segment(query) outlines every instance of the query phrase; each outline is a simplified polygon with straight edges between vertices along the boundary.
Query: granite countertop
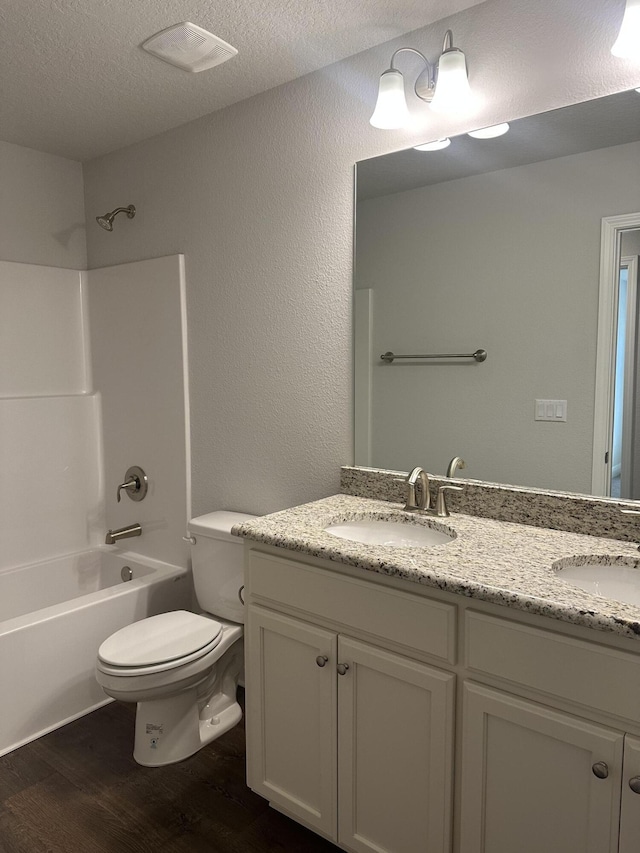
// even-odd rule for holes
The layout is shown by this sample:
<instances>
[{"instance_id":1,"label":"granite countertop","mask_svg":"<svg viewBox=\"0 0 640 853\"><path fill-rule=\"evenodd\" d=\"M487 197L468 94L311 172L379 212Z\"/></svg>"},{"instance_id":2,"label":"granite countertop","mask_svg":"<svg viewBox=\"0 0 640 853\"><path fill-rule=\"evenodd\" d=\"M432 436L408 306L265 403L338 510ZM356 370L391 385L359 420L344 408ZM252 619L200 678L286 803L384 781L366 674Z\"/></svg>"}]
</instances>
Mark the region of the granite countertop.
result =
<instances>
[{"instance_id":1,"label":"granite countertop","mask_svg":"<svg viewBox=\"0 0 640 853\"><path fill-rule=\"evenodd\" d=\"M618 563L640 565L638 551L632 543L453 513L445 520L403 512L401 504L346 495L337 495L258 518L235 526L232 533L248 539L417 583L452 593L640 640L640 608L584 592L562 580L553 567L558 560L585 556L584 562ZM412 524L449 528L457 537L445 545L400 548L361 544L325 533L323 528L334 522L372 516Z\"/></svg>"}]
</instances>

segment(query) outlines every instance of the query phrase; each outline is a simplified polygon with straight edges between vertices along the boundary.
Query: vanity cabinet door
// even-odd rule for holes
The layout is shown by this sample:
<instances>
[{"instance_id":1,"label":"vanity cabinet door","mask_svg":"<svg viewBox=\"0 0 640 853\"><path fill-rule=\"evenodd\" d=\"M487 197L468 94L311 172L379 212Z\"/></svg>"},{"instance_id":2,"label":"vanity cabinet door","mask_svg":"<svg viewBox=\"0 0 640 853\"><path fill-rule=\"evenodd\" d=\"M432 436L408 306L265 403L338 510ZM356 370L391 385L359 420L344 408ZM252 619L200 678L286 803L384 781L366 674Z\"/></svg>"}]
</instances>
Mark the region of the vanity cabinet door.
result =
<instances>
[{"instance_id":1,"label":"vanity cabinet door","mask_svg":"<svg viewBox=\"0 0 640 853\"><path fill-rule=\"evenodd\" d=\"M464 686L460 834L460 853L588 853L618 853L622 755L624 738L622 733L511 695L467 682Z\"/></svg>"},{"instance_id":2,"label":"vanity cabinet door","mask_svg":"<svg viewBox=\"0 0 640 853\"><path fill-rule=\"evenodd\" d=\"M619 853L637 853L640 848L640 740L627 735L625 739L625 744L622 783L622 802L620 828L620 842Z\"/></svg>"},{"instance_id":3,"label":"vanity cabinet door","mask_svg":"<svg viewBox=\"0 0 640 853\"><path fill-rule=\"evenodd\" d=\"M439 853L450 850L453 742L454 675L351 639L340 637L338 645L338 738L339 844L358 853Z\"/></svg>"},{"instance_id":4,"label":"vanity cabinet door","mask_svg":"<svg viewBox=\"0 0 640 853\"><path fill-rule=\"evenodd\" d=\"M335 633L251 604L247 621L246 692L247 774L249 786L276 806L332 840L336 840L336 737L337 696L336 671L337 638Z\"/></svg>"}]
</instances>

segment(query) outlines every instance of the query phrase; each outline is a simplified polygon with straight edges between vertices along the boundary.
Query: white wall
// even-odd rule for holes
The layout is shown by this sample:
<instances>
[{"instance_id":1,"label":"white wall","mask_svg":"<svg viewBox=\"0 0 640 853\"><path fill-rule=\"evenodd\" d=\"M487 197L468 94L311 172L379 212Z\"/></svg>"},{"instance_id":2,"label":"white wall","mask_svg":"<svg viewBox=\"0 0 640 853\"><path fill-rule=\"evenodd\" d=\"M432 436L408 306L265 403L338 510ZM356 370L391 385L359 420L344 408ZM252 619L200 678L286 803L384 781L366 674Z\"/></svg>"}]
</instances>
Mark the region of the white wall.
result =
<instances>
[{"instance_id":1,"label":"white wall","mask_svg":"<svg viewBox=\"0 0 640 853\"><path fill-rule=\"evenodd\" d=\"M74 269L84 269L86 265L86 251L82 167L78 162L0 141L0 259Z\"/></svg>"},{"instance_id":2,"label":"white wall","mask_svg":"<svg viewBox=\"0 0 640 853\"><path fill-rule=\"evenodd\" d=\"M184 540L190 505L188 434L188 401L183 259L178 255L95 270L87 272L90 333L94 387L102 396L103 421L105 528L120 528L136 522L142 525L141 537L121 540L118 547L177 565L187 565L189 551ZM116 501L117 486L124 482L127 469L135 465L141 467L149 478L149 492L141 502L133 502L123 490L120 503Z\"/></svg>"},{"instance_id":3,"label":"white wall","mask_svg":"<svg viewBox=\"0 0 640 853\"><path fill-rule=\"evenodd\" d=\"M358 203L357 281L374 292L372 462L379 467L406 470L416 458L429 471L444 473L451 457L461 455L466 461L465 477L586 493L591 491L601 218L640 208L640 142L445 182ZM488 361L383 365L379 359L380 352L471 352L481 347L489 351ZM568 399L567 423L535 422L534 399Z\"/></svg>"},{"instance_id":4,"label":"white wall","mask_svg":"<svg viewBox=\"0 0 640 853\"><path fill-rule=\"evenodd\" d=\"M84 549L96 543L103 525L99 439L100 406L98 396L90 394L88 352L81 272L0 261L0 570Z\"/></svg>"},{"instance_id":5,"label":"white wall","mask_svg":"<svg viewBox=\"0 0 640 853\"><path fill-rule=\"evenodd\" d=\"M186 255L191 356L193 509L196 514L218 507L264 512L336 492L340 465L352 460L352 226L354 161L431 139L611 93L640 83L640 66L612 58L609 52L624 6L622 0L492 0L428 28L330 67L135 146L84 165L87 220L117 204L135 203L139 211L134 221L120 221L112 234L90 226L87 237L91 268L180 251ZM439 52L445 27L452 25L456 41L467 53L472 85L481 105L475 117L455 120L432 117L418 104L421 126L409 132L382 132L369 126L379 75L387 66L392 49L408 42L433 57Z\"/></svg>"}]
</instances>

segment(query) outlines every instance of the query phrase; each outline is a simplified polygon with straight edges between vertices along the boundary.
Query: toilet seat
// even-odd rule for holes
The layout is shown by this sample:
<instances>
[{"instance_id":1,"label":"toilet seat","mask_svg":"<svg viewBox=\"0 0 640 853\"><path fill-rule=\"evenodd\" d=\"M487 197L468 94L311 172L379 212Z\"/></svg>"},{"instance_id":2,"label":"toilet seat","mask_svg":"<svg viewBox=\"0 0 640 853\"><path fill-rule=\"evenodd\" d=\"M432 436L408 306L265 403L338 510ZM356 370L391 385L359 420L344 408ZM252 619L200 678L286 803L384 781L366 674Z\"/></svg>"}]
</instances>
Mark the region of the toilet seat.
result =
<instances>
[{"instance_id":1,"label":"toilet seat","mask_svg":"<svg viewBox=\"0 0 640 853\"><path fill-rule=\"evenodd\" d=\"M97 666L103 673L121 676L134 676L170 670L198 660L207 655L218 646L222 638L223 626L214 619L184 611L174 611L143 619L124 627L105 640L99 648Z\"/></svg>"}]
</instances>

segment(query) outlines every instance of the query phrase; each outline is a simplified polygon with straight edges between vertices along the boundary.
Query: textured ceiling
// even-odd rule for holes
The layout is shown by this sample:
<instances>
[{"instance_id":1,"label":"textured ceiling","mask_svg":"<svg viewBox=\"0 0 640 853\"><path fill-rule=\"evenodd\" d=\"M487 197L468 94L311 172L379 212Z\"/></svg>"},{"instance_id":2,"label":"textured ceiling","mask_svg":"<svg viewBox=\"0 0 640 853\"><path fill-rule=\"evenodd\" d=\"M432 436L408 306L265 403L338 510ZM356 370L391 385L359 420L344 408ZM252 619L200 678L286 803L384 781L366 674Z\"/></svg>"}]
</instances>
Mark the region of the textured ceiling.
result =
<instances>
[{"instance_id":1,"label":"textured ceiling","mask_svg":"<svg viewBox=\"0 0 640 853\"><path fill-rule=\"evenodd\" d=\"M0 9L0 139L79 160L85 160L141 140L281 84L483 1L480 0L246 0L61 0L3 0ZM146 38L160 30L188 19L236 46L240 54L222 66L192 75L154 59L138 47Z\"/></svg>"}]
</instances>

